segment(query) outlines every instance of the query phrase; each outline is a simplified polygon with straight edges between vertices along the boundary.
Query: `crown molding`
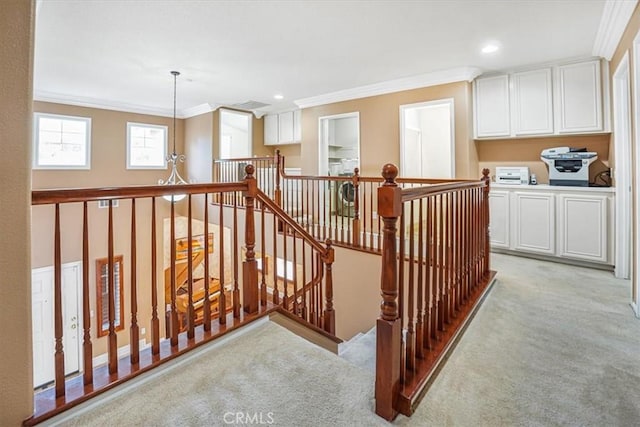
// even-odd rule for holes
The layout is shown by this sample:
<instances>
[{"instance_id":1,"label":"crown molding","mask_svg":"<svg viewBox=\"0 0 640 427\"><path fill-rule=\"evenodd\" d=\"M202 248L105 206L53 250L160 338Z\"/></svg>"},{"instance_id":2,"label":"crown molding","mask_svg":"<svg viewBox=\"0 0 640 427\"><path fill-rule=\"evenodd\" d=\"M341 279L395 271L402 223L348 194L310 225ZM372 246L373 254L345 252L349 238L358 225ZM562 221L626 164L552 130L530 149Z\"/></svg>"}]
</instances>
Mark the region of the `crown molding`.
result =
<instances>
[{"instance_id":1,"label":"crown molding","mask_svg":"<svg viewBox=\"0 0 640 427\"><path fill-rule=\"evenodd\" d=\"M77 96L43 91L34 91L34 101L39 101L93 108L142 114L166 117L173 117L173 113L172 109L160 108L146 106L94 98ZM178 118L184 118L180 115L176 114Z\"/></svg>"},{"instance_id":2,"label":"crown molding","mask_svg":"<svg viewBox=\"0 0 640 427\"><path fill-rule=\"evenodd\" d=\"M205 103L195 106L180 110L180 118L189 118L214 111L218 109L220 105Z\"/></svg>"},{"instance_id":3,"label":"crown molding","mask_svg":"<svg viewBox=\"0 0 640 427\"><path fill-rule=\"evenodd\" d=\"M460 67L456 68L429 73L377 83L329 93L317 96L296 100L293 102L300 108L306 108L350 100L386 94L396 92L438 85L462 81L471 81L476 77L481 74L481 69L474 67Z\"/></svg>"},{"instance_id":4,"label":"crown molding","mask_svg":"<svg viewBox=\"0 0 640 427\"><path fill-rule=\"evenodd\" d=\"M613 56L639 0L606 0L592 52L594 56L603 57L609 62Z\"/></svg>"}]
</instances>

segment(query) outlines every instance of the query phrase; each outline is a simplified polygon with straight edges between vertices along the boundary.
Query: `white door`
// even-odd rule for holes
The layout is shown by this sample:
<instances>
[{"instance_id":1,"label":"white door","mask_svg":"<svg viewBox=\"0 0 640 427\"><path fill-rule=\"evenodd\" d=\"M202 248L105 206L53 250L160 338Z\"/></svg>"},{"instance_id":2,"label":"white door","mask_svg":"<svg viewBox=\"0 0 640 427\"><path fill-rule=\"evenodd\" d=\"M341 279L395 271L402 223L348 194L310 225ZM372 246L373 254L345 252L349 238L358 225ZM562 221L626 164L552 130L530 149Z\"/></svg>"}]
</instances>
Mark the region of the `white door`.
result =
<instances>
[{"instance_id":1,"label":"white door","mask_svg":"<svg viewBox=\"0 0 640 427\"><path fill-rule=\"evenodd\" d=\"M34 388L53 381L55 377L54 357L55 345L54 322L54 267L47 267L32 270L32 309ZM63 317L63 344L65 367L65 376L80 371L80 347L81 325L79 311L81 275L81 263L77 262L62 265L62 289L63 299L62 303Z\"/></svg>"},{"instance_id":2,"label":"white door","mask_svg":"<svg viewBox=\"0 0 640 427\"><path fill-rule=\"evenodd\" d=\"M455 177L454 124L454 109L453 98L400 106L401 176L405 177L446 179Z\"/></svg>"},{"instance_id":3,"label":"white door","mask_svg":"<svg viewBox=\"0 0 640 427\"><path fill-rule=\"evenodd\" d=\"M613 110L614 132L615 164L614 173L616 193L615 226L616 230L615 273L615 277L626 279L630 278L631 262L631 171L631 133L630 126L631 118L630 95L630 80L628 55L626 53L613 75Z\"/></svg>"}]
</instances>

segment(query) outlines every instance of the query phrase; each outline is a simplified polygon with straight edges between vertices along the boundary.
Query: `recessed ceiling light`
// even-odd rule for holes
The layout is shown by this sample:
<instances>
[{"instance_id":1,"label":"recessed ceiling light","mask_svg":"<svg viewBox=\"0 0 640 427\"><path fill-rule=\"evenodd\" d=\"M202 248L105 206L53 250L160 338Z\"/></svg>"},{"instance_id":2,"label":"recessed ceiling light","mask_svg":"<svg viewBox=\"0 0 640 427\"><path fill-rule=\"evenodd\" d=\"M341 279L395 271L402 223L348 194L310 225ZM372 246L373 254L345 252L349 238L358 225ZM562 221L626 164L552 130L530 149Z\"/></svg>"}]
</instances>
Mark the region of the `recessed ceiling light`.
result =
<instances>
[{"instance_id":1,"label":"recessed ceiling light","mask_svg":"<svg viewBox=\"0 0 640 427\"><path fill-rule=\"evenodd\" d=\"M489 53L493 53L499 50L499 47L495 44L487 44L481 49L482 53L488 54Z\"/></svg>"},{"instance_id":2,"label":"recessed ceiling light","mask_svg":"<svg viewBox=\"0 0 640 427\"><path fill-rule=\"evenodd\" d=\"M276 94L275 96L274 94L274 99L279 100L281 100L285 97L281 94Z\"/></svg>"}]
</instances>

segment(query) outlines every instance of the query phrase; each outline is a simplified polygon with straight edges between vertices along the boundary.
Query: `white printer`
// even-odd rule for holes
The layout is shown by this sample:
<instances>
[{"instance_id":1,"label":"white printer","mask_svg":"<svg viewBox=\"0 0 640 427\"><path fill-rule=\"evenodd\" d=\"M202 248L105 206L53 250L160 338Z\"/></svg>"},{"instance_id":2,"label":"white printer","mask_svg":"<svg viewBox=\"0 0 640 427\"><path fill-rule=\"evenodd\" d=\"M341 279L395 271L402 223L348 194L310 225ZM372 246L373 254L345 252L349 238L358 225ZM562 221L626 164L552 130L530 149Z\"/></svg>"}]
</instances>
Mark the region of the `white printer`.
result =
<instances>
[{"instance_id":1,"label":"white printer","mask_svg":"<svg viewBox=\"0 0 640 427\"><path fill-rule=\"evenodd\" d=\"M593 152L587 152L585 148L557 147L543 150L541 154L541 160L548 165L550 185L575 186L581 186L585 187L589 186L589 165L593 163L597 158L597 153Z\"/></svg>"}]
</instances>

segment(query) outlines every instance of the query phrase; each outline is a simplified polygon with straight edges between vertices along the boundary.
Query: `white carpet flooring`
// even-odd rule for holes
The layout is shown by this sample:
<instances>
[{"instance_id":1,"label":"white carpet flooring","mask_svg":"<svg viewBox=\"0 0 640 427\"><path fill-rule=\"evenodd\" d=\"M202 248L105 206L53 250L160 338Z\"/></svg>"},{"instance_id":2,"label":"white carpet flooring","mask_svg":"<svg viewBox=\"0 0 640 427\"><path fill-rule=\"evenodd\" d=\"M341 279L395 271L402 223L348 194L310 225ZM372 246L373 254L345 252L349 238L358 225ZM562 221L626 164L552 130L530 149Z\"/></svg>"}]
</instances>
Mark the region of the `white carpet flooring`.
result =
<instances>
[{"instance_id":1,"label":"white carpet flooring","mask_svg":"<svg viewBox=\"0 0 640 427\"><path fill-rule=\"evenodd\" d=\"M416 412L410 419L400 415L393 424L412 426L538 426L561 425L625 426L640 425L640 321L634 317L629 304L630 282L617 280L608 272L496 254L492 256L492 268L498 271L497 282ZM361 343L345 350L343 359L316 347L277 325L266 322L175 364L173 368L146 379L138 386L126 385L108 397L53 420L54 424L74 426L213 426L236 425L324 426L376 426L389 424L373 414L373 340L364 335Z\"/></svg>"}]
</instances>

